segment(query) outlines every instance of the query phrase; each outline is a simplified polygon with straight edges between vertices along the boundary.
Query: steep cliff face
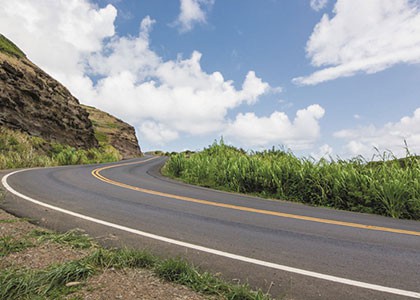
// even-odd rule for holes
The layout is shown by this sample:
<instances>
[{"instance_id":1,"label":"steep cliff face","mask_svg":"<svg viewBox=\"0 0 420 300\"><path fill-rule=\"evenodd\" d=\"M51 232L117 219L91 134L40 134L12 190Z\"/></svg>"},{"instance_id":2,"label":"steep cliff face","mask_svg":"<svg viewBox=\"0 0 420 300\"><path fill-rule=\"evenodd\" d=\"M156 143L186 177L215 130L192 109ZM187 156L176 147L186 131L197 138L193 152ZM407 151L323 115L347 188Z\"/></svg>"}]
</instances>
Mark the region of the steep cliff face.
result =
<instances>
[{"instance_id":1,"label":"steep cliff face","mask_svg":"<svg viewBox=\"0 0 420 300\"><path fill-rule=\"evenodd\" d=\"M119 151L123 158L124 159L138 157L142 155L136 135L134 127L107 113L89 106L81 105L89 113L89 117L92 122L97 140L101 143L109 144Z\"/></svg>"},{"instance_id":2,"label":"steep cliff face","mask_svg":"<svg viewBox=\"0 0 420 300\"><path fill-rule=\"evenodd\" d=\"M99 146L94 134L94 129L86 111L64 86L43 71L27 59L22 52L16 52L14 44L0 35L0 125L12 129L17 129L27 133L32 136L37 136L49 141L68 145L78 148L90 148Z\"/></svg>"}]
</instances>

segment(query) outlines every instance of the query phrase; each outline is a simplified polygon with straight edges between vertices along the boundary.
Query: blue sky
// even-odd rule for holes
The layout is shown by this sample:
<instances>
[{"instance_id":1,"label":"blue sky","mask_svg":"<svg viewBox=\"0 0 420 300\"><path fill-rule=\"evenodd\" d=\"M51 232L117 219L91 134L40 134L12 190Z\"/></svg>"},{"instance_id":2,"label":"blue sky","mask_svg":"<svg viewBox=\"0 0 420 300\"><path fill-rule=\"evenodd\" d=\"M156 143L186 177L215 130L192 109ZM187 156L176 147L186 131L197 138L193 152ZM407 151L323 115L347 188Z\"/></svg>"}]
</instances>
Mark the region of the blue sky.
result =
<instances>
[{"instance_id":1,"label":"blue sky","mask_svg":"<svg viewBox=\"0 0 420 300\"><path fill-rule=\"evenodd\" d=\"M42 0L36 1L20 0L16 6L5 0L0 0L0 31L17 43L32 60L66 85L81 102L98 107L134 124L143 150L159 149L168 150L201 149L222 136L228 143L248 149L260 149L284 146L299 155L352 157L360 154L370 158L377 147L382 150L390 149L399 156L404 154L404 139L412 151L420 154L420 2L416 0L302 0L296 1L252 0L146 0L96 1L82 0L64 1Z\"/></svg>"}]
</instances>

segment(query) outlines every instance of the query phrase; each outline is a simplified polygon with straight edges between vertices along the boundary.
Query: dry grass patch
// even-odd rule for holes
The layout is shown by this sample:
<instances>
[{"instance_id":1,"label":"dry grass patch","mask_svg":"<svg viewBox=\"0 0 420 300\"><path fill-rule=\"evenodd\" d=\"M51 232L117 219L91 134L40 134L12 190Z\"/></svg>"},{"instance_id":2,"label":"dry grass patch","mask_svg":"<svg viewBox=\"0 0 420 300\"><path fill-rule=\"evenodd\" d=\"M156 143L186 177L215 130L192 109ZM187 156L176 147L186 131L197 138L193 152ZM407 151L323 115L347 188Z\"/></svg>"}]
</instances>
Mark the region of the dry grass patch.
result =
<instances>
[{"instance_id":1,"label":"dry grass patch","mask_svg":"<svg viewBox=\"0 0 420 300\"><path fill-rule=\"evenodd\" d=\"M88 250L77 250L70 247L49 242L36 245L37 246L26 248L25 250L9 254L0 261L0 268L15 268L38 269L43 269L53 264L61 264L68 261L81 259L88 254Z\"/></svg>"}]
</instances>

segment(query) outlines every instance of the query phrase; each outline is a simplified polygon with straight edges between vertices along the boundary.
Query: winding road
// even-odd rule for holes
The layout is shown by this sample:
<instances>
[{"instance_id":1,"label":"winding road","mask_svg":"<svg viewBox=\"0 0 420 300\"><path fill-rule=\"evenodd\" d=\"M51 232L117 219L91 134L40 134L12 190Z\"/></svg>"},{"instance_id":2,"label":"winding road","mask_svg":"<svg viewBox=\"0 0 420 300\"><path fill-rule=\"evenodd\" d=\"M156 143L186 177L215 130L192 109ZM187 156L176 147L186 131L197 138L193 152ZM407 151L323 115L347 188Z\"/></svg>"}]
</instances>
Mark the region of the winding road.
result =
<instances>
[{"instance_id":1,"label":"winding road","mask_svg":"<svg viewBox=\"0 0 420 300\"><path fill-rule=\"evenodd\" d=\"M393 219L379 216L310 207L295 203L268 200L192 186L162 177L159 170L166 158L146 156L142 158L112 164L30 169L4 173L2 183L7 192L5 199L0 206L13 213L36 220L45 226L59 231L79 227L111 246L125 246L149 249L162 256L174 255L185 257L201 268L219 273L227 279L248 283L280 299L420 299L420 222Z\"/></svg>"}]
</instances>

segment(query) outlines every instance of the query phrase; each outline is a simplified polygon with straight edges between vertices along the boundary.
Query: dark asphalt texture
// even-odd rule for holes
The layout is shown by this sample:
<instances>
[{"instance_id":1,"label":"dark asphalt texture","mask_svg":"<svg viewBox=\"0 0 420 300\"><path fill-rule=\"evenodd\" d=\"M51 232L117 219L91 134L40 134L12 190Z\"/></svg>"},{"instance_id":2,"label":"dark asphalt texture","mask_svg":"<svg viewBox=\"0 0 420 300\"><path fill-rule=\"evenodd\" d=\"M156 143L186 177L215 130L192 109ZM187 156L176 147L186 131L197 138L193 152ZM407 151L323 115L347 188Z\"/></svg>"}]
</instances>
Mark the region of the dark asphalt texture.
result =
<instances>
[{"instance_id":1,"label":"dark asphalt texture","mask_svg":"<svg viewBox=\"0 0 420 300\"><path fill-rule=\"evenodd\" d=\"M92 176L91 171L98 167L90 165L35 169L10 176L8 182L13 188L23 194L52 205L106 221L162 236L210 248L297 268L369 283L416 292L420 292L420 236L384 232L340 226L286 218L193 203L143 193L105 183ZM401 296L345 285L245 263L157 241L82 220L37 206L9 194L1 206L14 214L34 219L43 225L56 230L66 230L77 227L82 228L106 244L113 246L125 246L149 249L162 256L175 255L185 257L201 268L222 274L224 278L248 283L280 299L407 299ZM102 171L102 175L115 181L147 189L194 198L272 211L378 226L416 231L420 232L420 222L394 219L378 216L311 207L295 203L268 200L187 185L161 176L159 170L166 158L158 158L148 162L113 168Z\"/></svg>"}]
</instances>

